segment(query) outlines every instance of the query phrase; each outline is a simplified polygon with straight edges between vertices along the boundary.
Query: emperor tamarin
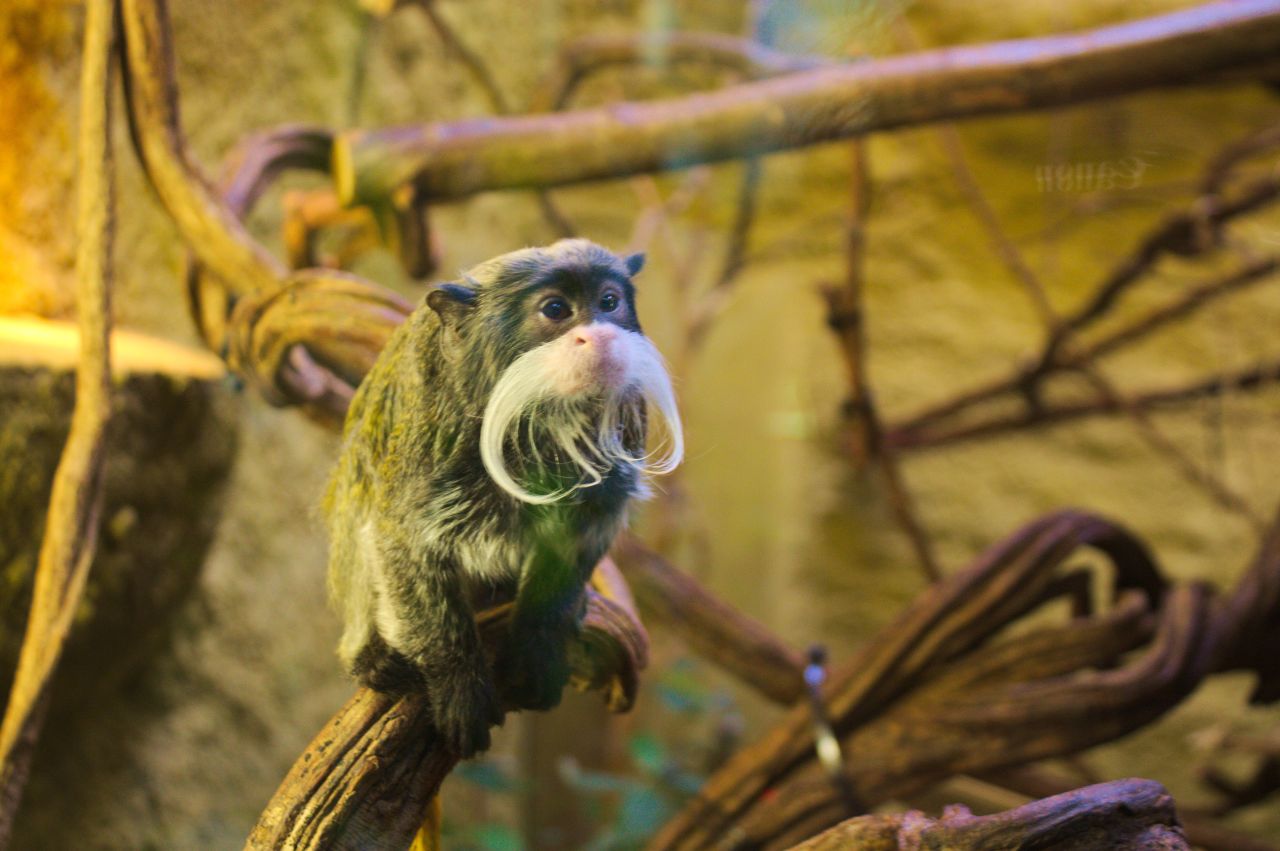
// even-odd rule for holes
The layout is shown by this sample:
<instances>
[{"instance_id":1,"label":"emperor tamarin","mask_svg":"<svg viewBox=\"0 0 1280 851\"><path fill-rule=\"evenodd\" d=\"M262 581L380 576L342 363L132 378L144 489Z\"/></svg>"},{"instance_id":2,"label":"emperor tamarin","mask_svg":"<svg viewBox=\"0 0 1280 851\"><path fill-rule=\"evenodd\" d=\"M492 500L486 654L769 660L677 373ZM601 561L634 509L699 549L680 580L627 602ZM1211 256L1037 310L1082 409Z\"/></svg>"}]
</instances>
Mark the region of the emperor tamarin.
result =
<instances>
[{"instance_id":1,"label":"emperor tamarin","mask_svg":"<svg viewBox=\"0 0 1280 851\"><path fill-rule=\"evenodd\" d=\"M451 749L465 757L488 747L490 726L502 720L500 701L474 624L473 609L482 601L515 598L510 641L499 657L507 696L528 709L555 706L568 677L567 644L580 625L586 581L622 525L629 499L645 494L648 475L671 470L682 457L681 426L667 369L636 319L633 279L643 266L643 255L619 256L587 240L574 239L505 254L474 267L457 282L437 285L393 336L353 398L346 423L342 453L327 492L326 511L331 542L330 592L346 623L338 655L366 685L385 692L428 691L437 730ZM666 423L666 441L659 458L645 454L647 421L655 414Z\"/></svg>"}]
</instances>

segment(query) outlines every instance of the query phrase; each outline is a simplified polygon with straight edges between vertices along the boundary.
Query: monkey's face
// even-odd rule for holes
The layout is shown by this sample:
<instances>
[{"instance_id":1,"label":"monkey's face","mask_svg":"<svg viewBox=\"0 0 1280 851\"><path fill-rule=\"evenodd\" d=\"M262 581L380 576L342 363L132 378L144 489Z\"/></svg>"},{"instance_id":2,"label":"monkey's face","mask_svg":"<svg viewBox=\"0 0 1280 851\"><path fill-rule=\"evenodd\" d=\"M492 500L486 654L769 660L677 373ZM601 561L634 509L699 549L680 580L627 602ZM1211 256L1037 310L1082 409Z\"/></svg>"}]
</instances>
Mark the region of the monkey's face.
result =
<instances>
[{"instance_id":1,"label":"monkey's face","mask_svg":"<svg viewBox=\"0 0 1280 851\"><path fill-rule=\"evenodd\" d=\"M630 281L613 275L585 276L564 274L537 282L522 293L524 323L519 336L532 342L531 350L539 350L540 378L548 395L567 400L595 395L608 395L624 388L633 381L632 371L639 358L635 350L638 341L643 339L634 311L634 291Z\"/></svg>"},{"instance_id":2,"label":"monkey's face","mask_svg":"<svg viewBox=\"0 0 1280 851\"><path fill-rule=\"evenodd\" d=\"M474 289L455 288L440 298L469 301L472 312L466 332L475 345L488 347L490 361L500 363L483 415L480 451L485 468L500 487L525 502L549 502L598 483L619 464L626 464L643 474L672 470L682 455L681 426L670 379L660 354L641 331L636 317L633 278L644 262L638 254L624 259L586 240L565 240L545 249L528 249L486 263L467 276ZM668 449L658 460L643 455L647 412L656 412L666 426ZM540 473L556 465L579 472L577 482L546 493L531 493L529 479L546 480Z\"/></svg>"}]
</instances>

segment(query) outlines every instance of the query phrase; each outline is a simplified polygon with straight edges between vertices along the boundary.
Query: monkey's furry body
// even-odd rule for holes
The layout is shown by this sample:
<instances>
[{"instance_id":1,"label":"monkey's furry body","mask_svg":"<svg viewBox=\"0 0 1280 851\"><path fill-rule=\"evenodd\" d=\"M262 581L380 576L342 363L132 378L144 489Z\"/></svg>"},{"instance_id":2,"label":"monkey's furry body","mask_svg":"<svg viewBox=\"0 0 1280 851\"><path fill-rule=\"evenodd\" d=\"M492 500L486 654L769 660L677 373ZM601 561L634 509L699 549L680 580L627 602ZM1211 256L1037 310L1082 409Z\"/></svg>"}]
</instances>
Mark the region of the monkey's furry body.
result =
<instances>
[{"instance_id":1,"label":"monkey's furry body","mask_svg":"<svg viewBox=\"0 0 1280 851\"><path fill-rule=\"evenodd\" d=\"M464 757L488 746L490 726L502 720L501 704L474 625L473 605L482 600L515 598L511 637L499 660L506 697L521 706L544 709L556 704L568 676L566 645L578 629L585 584L624 521L627 501L643 492L646 474L675 466L681 450L679 421L665 367L635 320L633 277L643 262L639 256L622 258L586 240L564 240L544 249L523 249L470 269L461 282L437 287L394 335L352 400L341 454L325 502L331 541L330 590L346 624L338 655L355 675L374 689L393 692L427 689L438 731ZM662 413L672 437L671 451L661 465L646 464L643 456L648 409Z\"/></svg>"}]
</instances>

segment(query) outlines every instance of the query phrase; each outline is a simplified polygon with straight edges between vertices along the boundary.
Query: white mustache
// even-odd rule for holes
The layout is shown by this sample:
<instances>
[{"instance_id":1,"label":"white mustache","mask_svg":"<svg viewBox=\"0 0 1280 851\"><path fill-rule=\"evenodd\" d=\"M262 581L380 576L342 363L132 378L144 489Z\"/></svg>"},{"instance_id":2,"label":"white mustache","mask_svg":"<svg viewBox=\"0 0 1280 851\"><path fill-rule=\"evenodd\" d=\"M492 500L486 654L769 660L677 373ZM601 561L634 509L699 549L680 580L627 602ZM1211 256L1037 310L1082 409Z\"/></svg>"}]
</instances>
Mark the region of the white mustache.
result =
<instances>
[{"instance_id":1,"label":"white mustache","mask_svg":"<svg viewBox=\"0 0 1280 851\"><path fill-rule=\"evenodd\" d=\"M662 356L645 336L618 328L613 350L624 371L620 380L590 399L566 399L554 390L564 366L568 334L537 347L519 356L497 381L484 412L480 438L481 459L489 475L499 487L521 501L532 504L547 504L562 500L575 491L602 483L604 475L619 464L633 465L643 477L671 472L682 461L684 452L682 427L671 380ZM541 467L544 450L559 450L579 468L583 478L576 485L548 494L533 494L514 479L506 464L504 447L513 426L535 409L539 416L537 433L548 438L549 447L528 446L533 468ZM649 455L635 457L624 447L623 434L628 427L639 427L642 414L641 400L648 411L655 412L665 425L665 440Z\"/></svg>"}]
</instances>

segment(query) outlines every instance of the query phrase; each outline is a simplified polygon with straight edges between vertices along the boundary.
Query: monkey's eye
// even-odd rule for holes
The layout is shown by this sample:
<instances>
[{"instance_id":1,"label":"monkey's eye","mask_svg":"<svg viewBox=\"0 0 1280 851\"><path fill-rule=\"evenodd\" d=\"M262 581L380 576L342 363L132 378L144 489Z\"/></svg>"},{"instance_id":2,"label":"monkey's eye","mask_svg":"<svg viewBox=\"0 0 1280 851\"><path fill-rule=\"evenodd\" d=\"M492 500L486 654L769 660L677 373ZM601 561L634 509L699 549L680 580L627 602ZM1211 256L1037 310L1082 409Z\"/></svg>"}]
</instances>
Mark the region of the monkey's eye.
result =
<instances>
[{"instance_id":1,"label":"monkey's eye","mask_svg":"<svg viewBox=\"0 0 1280 851\"><path fill-rule=\"evenodd\" d=\"M600 301L600 308L605 312L613 312L619 305L619 297L614 293L610 292L605 294Z\"/></svg>"},{"instance_id":2,"label":"monkey's eye","mask_svg":"<svg viewBox=\"0 0 1280 851\"><path fill-rule=\"evenodd\" d=\"M542 305L540 310L543 315L553 321L560 321L566 319L571 315L572 311L569 305L564 299L558 298L551 298Z\"/></svg>"}]
</instances>

